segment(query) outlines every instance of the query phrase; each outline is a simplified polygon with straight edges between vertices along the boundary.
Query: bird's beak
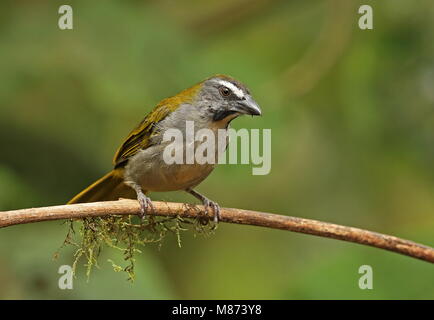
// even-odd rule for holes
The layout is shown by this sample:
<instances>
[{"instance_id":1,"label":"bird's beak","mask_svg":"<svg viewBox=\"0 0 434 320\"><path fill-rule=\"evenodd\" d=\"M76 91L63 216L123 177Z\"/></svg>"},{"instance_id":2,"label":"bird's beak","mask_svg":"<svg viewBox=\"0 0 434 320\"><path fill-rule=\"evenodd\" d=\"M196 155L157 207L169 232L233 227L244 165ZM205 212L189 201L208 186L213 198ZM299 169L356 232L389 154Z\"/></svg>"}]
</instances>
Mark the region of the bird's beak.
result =
<instances>
[{"instance_id":1,"label":"bird's beak","mask_svg":"<svg viewBox=\"0 0 434 320\"><path fill-rule=\"evenodd\" d=\"M247 96L244 100L239 101L234 111L244 114L255 116L260 116L262 113L261 109L257 103L251 96Z\"/></svg>"}]
</instances>

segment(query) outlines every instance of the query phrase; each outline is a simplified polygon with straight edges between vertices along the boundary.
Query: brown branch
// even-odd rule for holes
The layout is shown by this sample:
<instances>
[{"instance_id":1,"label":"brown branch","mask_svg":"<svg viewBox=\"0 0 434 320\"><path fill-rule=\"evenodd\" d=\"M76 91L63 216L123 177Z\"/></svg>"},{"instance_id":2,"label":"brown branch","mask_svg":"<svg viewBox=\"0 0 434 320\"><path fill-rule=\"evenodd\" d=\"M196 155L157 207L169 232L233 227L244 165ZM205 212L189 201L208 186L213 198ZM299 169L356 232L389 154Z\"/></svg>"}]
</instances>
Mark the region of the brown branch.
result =
<instances>
[{"instance_id":1,"label":"brown branch","mask_svg":"<svg viewBox=\"0 0 434 320\"><path fill-rule=\"evenodd\" d=\"M415 258L434 263L434 249L411 241L387 235L361 229L308 219L280 215L240 209L221 208L221 222L259 226L308 234L362 244L391 251ZM53 220L105 216L114 214L121 215L135 215L139 213L139 206L137 201L124 199L118 201L78 204L36 208L0 212L0 228L20 224ZM196 206L179 203L153 202L156 215L167 216L178 216L186 218L193 218L203 214L203 206Z\"/></svg>"}]
</instances>

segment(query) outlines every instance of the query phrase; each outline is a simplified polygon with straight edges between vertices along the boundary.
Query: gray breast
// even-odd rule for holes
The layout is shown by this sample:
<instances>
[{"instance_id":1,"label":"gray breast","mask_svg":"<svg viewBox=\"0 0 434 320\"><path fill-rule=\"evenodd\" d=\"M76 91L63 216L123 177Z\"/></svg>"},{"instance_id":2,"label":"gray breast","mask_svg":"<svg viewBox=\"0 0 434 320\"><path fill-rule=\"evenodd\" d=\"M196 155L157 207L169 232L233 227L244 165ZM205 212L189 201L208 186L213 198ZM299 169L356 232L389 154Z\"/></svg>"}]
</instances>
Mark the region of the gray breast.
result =
<instances>
[{"instance_id":1,"label":"gray breast","mask_svg":"<svg viewBox=\"0 0 434 320\"><path fill-rule=\"evenodd\" d=\"M144 191L169 191L182 190L195 187L201 182L211 173L216 165L212 163L198 164L200 163L186 164L184 160L183 164L168 164L164 161L163 156L164 149L173 142L162 142L164 132L169 129L176 128L182 132L183 136L182 145L185 158L185 146L186 142L185 137L186 120L194 121L194 131L197 133L200 129L205 128L212 129L217 140L217 132L223 125L217 126L206 118L202 116L190 105L184 105L158 124L157 128L159 133L152 138L152 146L140 151L135 155L129 159L125 172L126 182L131 185L135 184L141 186ZM194 144L195 151L201 143L200 141ZM216 146L214 158L217 159L217 148ZM226 146L227 140L225 140L224 147Z\"/></svg>"}]
</instances>

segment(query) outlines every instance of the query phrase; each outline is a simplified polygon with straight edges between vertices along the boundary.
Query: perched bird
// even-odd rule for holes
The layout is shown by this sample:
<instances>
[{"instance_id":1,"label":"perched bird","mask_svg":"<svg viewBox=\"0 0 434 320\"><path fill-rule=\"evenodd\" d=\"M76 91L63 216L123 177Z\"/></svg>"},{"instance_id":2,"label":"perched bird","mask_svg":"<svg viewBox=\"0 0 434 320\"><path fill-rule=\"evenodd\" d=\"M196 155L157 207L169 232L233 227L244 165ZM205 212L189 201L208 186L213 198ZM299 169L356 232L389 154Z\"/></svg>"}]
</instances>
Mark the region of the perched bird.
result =
<instances>
[{"instance_id":1,"label":"perched bird","mask_svg":"<svg viewBox=\"0 0 434 320\"><path fill-rule=\"evenodd\" d=\"M227 130L231 121L241 115L261 115L261 109L252 97L248 89L240 82L226 75L215 75L172 97L162 100L140 123L128 136L116 153L114 159L114 169L74 197L68 204L109 200L116 200L120 198L137 198L140 204L142 219L148 210L152 209L152 202L146 194L153 191L159 192L180 190L184 190L200 200L206 209L212 208L214 212L214 219L218 222L220 210L218 205L193 189L205 179L215 167L215 163L176 163L168 164L163 158L164 150L170 142L164 141L163 136L166 130L176 128L185 134L187 121L194 123L194 128L196 132L201 129L208 128L215 132L219 129Z\"/></svg>"}]
</instances>

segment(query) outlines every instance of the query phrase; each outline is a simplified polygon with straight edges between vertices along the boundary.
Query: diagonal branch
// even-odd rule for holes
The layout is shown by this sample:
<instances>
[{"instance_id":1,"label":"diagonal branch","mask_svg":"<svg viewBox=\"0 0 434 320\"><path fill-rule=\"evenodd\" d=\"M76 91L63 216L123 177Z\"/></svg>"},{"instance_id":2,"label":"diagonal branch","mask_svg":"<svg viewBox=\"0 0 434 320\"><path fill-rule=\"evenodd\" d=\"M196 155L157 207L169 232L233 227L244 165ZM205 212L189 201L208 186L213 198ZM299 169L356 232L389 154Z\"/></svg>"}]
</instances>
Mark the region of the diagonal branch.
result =
<instances>
[{"instance_id":1,"label":"diagonal branch","mask_svg":"<svg viewBox=\"0 0 434 320\"><path fill-rule=\"evenodd\" d=\"M434 263L434 249L411 241L392 236L361 229L308 219L280 215L247 210L228 208L221 208L221 222L259 226L296 232L341 240L366 245L391 251L429 262ZM100 202L25 209L4 212L0 212L0 228L20 224L53 220L114 215L135 215L139 213L140 209L137 201L123 199L116 201ZM188 218L193 218L203 214L203 206L197 206L180 203L153 202L155 209L155 215L166 216L178 216Z\"/></svg>"}]
</instances>

